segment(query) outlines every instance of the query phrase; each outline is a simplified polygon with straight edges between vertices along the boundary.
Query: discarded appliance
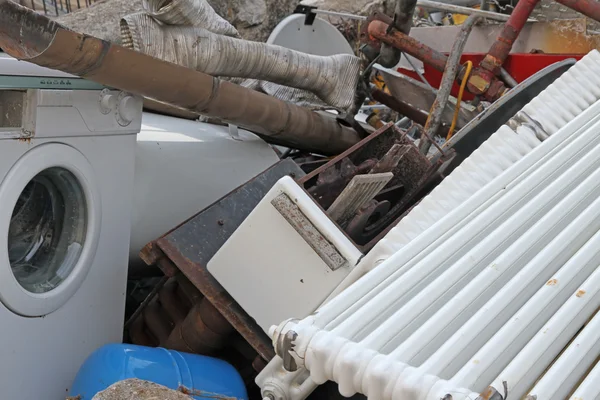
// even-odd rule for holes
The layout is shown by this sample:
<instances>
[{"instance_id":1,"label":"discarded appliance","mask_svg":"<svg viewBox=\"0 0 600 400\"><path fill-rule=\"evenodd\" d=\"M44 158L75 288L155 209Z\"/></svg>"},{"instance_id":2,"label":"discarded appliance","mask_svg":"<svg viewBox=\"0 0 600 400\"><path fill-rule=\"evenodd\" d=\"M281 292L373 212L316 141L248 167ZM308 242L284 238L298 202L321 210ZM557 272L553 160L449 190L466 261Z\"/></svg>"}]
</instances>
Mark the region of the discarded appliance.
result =
<instances>
[{"instance_id":1,"label":"discarded appliance","mask_svg":"<svg viewBox=\"0 0 600 400\"><path fill-rule=\"evenodd\" d=\"M224 244L208 262L207 267L208 271L257 323L266 333L271 325L280 321L284 315L308 315L321 305L357 263L362 254L306 192L291 177L284 177L275 184ZM376 190L385 185L391 176L382 181L375 175L368 175L376 181L368 181L366 185L374 186ZM279 300L273 303L271 295L276 296ZM256 296L260 293L269 293L269 296Z\"/></svg>"},{"instance_id":2,"label":"discarded appliance","mask_svg":"<svg viewBox=\"0 0 600 400\"><path fill-rule=\"evenodd\" d=\"M108 344L94 351L85 361L79 370L69 394L70 397L82 400L91 400L97 393L102 391L118 381L135 378L156 383L172 389L181 391L198 400L210 398L247 400L248 396L243 382L239 374L234 367L221 360L194 354L189 354L161 348L151 348L127 344Z\"/></svg>"},{"instance_id":3,"label":"discarded appliance","mask_svg":"<svg viewBox=\"0 0 600 400\"><path fill-rule=\"evenodd\" d=\"M597 184L600 162L598 147L600 80L592 71L600 70L600 53L592 51L520 111L417 206L382 241L399 242L389 258L375 264L374 269L307 318L287 320L269 330L278 356L256 378L264 397L275 399L303 399L320 383L333 379L346 397L358 393L386 400L397 397L437 399L537 398L562 399L576 392L598 397L599 385L591 386L599 368L592 369L600 354L600 341L595 333L600 296L597 233L600 229Z\"/></svg>"},{"instance_id":4,"label":"discarded appliance","mask_svg":"<svg viewBox=\"0 0 600 400\"><path fill-rule=\"evenodd\" d=\"M133 195L132 223L130 244L129 273L136 275L146 270L139 254L144 245L214 202L232 190L279 160L275 152L269 145L252 133L235 127L211 124L187 120L147 112L142 115L142 126L137 138ZM75 76L54 71L21 61L0 53L0 73L13 84L24 76L34 76L41 71L73 80ZM115 96L104 97L108 105L117 100ZM160 190L156 189L160 181ZM176 192L181 195L173 196Z\"/></svg>"},{"instance_id":5,"label":"discarded appliance","mask_svg":"<svg viewBox=\"0 0 600 400\"><path fill-rule=\"evenodd\" d=\"M104 91L100 85L31 65L23 66L23 76L0 74L0 203L2 207L0 226L2 230L0 296L0 321L3 339L7 344L0 349L2 398L63 398L78 368L90 352L107 343L120 341L122 337L132 201L136 136L140 130L142 114L142 98L117 90ZM107 111L103 106L108 96L115 100Z\"/></svg>"}]
</instances>

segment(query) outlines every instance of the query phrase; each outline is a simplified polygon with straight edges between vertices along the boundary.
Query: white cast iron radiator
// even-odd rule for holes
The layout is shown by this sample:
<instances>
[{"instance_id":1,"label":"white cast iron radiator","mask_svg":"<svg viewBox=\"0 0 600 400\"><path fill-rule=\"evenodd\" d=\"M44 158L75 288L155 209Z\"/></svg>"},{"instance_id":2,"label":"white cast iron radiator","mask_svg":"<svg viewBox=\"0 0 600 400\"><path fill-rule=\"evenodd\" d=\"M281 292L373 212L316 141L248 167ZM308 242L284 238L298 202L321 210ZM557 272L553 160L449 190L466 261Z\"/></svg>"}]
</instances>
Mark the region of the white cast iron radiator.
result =
<instances>
[{"instance_id":1,"label":"white cast iron radiator","mask_svg":"<svg viewBox=\"0 0 600 400\"><path fill-rule=\"evenodd\" d=\"M329 380L337 382L343 396L360 392L375 400L460 399L519 399L528 394L539 399L566 399L570 394L587 399L600 397L599 367L590 370L600 355L600 315L595 317L600 301L600 101L600 54L594 51L580 61L522 110L452 174L412 212L407 226L418 226L421 219L428 228L401 236L397 232L386 239L399 241L398 250L354 284L303 321L289 320L270 330L278 356L256 379L266 398L295 400L304 398L319 384Z\"/></svg>"}]
</instances>

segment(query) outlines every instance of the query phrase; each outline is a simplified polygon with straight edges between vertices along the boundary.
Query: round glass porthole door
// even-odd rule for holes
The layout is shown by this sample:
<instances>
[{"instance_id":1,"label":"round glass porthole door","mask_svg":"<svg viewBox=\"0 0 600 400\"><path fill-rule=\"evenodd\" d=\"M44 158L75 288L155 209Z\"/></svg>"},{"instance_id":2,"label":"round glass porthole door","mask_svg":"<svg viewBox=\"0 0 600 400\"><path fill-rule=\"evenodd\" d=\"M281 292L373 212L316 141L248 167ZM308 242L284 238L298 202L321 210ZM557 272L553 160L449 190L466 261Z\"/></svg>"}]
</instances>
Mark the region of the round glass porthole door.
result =
<instances>
[{"instance_id":1,"label":"round glass porthole door","mask_svg":"<svg viewBox=\"0 0 600 400\"><path fill-rule=\"evenodd\" d=\"M101 205L99 192L93 168L84 155L71 146L55 143L51 143L38 146L22 155L0 182L0 300L3 305L18 315L34 317L47 315L62 307L80 288L93 264L100 235Z\"/></svg>"},{"instance_id":2,"label":"round glass porthole door","mask_svg":"<svg viewBox=\"0 0 600 400\"><path fill-rule=\"evenodd\" d=\"M27 291L33 293L43 293L51 291L61 285L74 269L80 257L86 239L87 216L86 201L83 189L76 176L66 168L52 167L39 173L29 181L19 196L11 216L8 235L8 254L11 269L18 283Z\"/></svg>"}]
</instances>

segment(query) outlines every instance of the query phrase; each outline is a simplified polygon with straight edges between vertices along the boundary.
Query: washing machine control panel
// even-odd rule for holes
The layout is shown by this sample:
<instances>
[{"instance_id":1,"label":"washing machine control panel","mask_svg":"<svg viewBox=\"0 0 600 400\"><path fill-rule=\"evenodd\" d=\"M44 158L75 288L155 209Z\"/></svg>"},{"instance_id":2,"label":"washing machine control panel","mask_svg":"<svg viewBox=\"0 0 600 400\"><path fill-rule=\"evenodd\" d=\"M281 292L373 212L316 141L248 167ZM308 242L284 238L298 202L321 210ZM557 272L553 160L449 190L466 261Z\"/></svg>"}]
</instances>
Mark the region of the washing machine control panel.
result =
<instances>
[{"instance_id":1,"label":"washing machine control panel","mask_svg":"<svg viewBox=\"0 0 600 400\"><path fill-rule=\"evenodd\" d=\"M143 101L141 97L117 90L105 89L87 90L51 89L20 89L16 88L4 89L0 85L0 139L16 138L22 139L80 136L85 135L96 136L104 134L133 134L140 131Z\"/></svg>"}]
</instances>

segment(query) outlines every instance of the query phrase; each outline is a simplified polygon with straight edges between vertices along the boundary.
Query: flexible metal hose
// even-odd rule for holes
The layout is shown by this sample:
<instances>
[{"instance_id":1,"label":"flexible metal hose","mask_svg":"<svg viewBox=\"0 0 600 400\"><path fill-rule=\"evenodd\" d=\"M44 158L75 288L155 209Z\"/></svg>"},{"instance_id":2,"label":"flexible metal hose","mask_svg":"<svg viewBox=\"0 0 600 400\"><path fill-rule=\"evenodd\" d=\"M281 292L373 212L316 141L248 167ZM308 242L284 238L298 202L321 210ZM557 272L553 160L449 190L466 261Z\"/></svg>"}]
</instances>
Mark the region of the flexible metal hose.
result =
<instances>
[{"instance_id":1,"label":"flexible metal hose","mask_svg":"<svg viewBox=\"0 0 600 400\"><path fill-rule=\"evenodd\" d=\"M201 27L217 34L236 37L240 37L238 31L229 22L218 15L206 0L143 0L142 3L146 14L152 17L156 20L168 25L191 26Z\"/></svg>"},{"instance_id":2,"label":"flexible metal hose","mask_svg":"<svg viewBox=\"0 0 600 400\"><path fill-rule=\"evenodd\" d=\"M273 45L243 40L217 34L201 27L179 26L161 24L145 13L138 13L124 17L121 21L121 30L124 46L166 61L216 76L251 78L310 91L316 94L321 100L334 107L344 109L351 108L359 77L360 59L352 55L344 54L325 57L312 55Z\"/></svg>"}]
</instances>

